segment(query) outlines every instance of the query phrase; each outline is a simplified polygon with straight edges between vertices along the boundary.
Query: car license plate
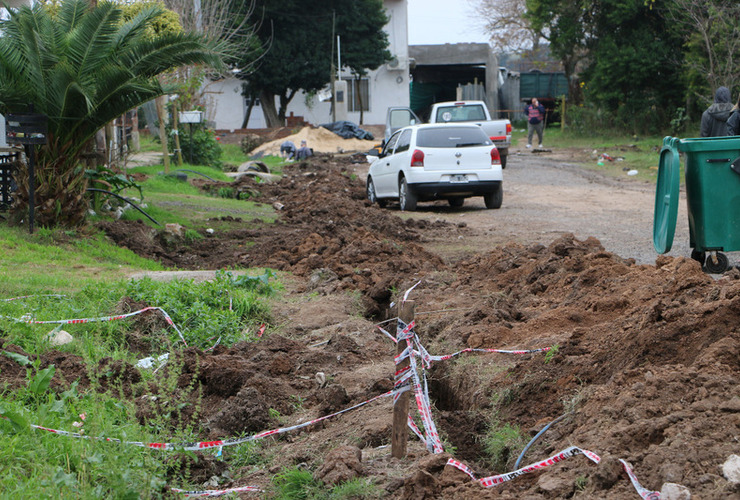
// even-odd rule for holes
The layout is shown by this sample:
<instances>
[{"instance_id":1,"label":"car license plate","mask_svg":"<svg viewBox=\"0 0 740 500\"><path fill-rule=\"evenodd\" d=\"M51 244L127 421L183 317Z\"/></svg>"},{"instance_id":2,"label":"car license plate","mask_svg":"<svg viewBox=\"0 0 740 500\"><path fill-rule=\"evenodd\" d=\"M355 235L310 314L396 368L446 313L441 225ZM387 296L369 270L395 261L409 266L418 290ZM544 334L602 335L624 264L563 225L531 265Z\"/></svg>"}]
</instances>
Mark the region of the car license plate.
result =
<instances>
[{"instance_id":1,"label":"car license plate","mask_svg":"<svg viewBox=\"0 0 740 500\"><path fill-rule=\"evenodd\" d=\"M450 183L467 183L468 181L467 176L463 174L455 174L450 176Z\"/></svg>"}]
</instances>

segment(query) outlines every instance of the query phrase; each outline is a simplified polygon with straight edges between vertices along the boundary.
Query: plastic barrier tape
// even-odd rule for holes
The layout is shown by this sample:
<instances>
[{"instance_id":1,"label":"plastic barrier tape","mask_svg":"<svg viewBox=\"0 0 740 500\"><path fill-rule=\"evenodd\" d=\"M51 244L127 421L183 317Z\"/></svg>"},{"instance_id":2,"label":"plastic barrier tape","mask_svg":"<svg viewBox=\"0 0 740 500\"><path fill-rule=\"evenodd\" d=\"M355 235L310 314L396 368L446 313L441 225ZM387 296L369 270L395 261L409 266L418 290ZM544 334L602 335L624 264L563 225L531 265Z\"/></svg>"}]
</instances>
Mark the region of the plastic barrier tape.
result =
<instances>
[{"instance_id":1,"label":"plastic barrier tape","mask_svg":"<svg viewBox=\"0 0 740 500\"><path fill-rule=\"evenodd\" d=\"M120 315L92 318L71 319L42 321L24 318L8 318L18 322L32 324L83 324L95 322L105 322L119 320L141 314L148 311L158 311L162 313L166 322L176 330L180 338L187 347L188 345L181 332L177 327L169 315L164 310L159 307L147 307L140 310L125 314Z\"/></svg>"},{"instance_id":2,"label":"plastic barrier tape","mask_svg":"<svg viewBox=\"0 0 740 500\"><path fill-rule=\"evenodd\" d=\"M469 468L460 462L453 459L448 460L447 465L455 467L469 475L473 480L477 481L484 487L489 488L508 481L525 474L548 467L565 460L577 454L582 454L597 464L600 462L600 457L593 452L573 446L566 449L544 460L526 466L514 471L499 475L491 476L485 478L477 479Z\"/></svg>"},{"instance_id":3,"label":"plastic barrier tape","mask_svg":"<svg viewBox=\"0 0 740 500\"><path fill-rule=\"evenodd\" d=\"M59 435L83 439L92 439L129 445L153 449L165 450L192 451L200 451L211 448L236 445L303 428L361 407L382 398L391 396L395 391L388 391L351 407L339 411L304 423L289 427L275 429L262 432L254 435L236 439L228 439L187 443L150 443L131 441L124 441L116 438L94 437L72 432L48 428L32 424L29 426L35 429L44 431ZM0 418L7 418L0 414Z\"/></svg>"},{"instance_id":4,"label":"plastic barrier tape","mask_svg":"<svg viewBox=\"0 0 740 500\"><path fill-rule=\"evenodd\" d=\"M625 460L619 459L625 471L628 475L633 486L636 490L640 497L646 500L660 500L661 496L659 492L649 490L643 487L639 482L637 478L633 472L631 468Z\"/></svg>"},{"instance_id":5,"label":"plastic barrier tape","mask_svg":"<svg viewBox=\"0 0 740 500\"><path fill-rule=\"evenodd\" d=\"M239 487L221 490L188 491L176 488L170 488L171 491L183 494L186 498L205 497L214 497L236 492L254 491L255 492L262 492L264 491L255 486L245 486L243 487Z\"/></svg>"}]
</instances>

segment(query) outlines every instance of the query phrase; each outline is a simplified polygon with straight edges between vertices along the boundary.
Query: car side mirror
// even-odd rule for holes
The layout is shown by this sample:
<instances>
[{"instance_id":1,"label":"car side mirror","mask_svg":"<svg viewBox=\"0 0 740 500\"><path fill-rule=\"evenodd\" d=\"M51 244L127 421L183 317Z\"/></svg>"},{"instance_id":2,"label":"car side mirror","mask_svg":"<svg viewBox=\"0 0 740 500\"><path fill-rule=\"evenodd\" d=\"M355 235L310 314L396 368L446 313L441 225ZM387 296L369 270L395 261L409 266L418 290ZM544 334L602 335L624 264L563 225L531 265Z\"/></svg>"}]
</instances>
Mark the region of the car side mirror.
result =
<instances>
[{"instance_id":1,"label":"car side mirror","mask_svg":"<svg viewBox=\"0 0 740 500\"><path fill-rule=\"evenodd\" d=\"M366 154L366 158L368 162L368 163L372 163L376 161L381 157L382 157L382 154L379 155L381 156L367 155Z\"/></svg>"}]
</instances>

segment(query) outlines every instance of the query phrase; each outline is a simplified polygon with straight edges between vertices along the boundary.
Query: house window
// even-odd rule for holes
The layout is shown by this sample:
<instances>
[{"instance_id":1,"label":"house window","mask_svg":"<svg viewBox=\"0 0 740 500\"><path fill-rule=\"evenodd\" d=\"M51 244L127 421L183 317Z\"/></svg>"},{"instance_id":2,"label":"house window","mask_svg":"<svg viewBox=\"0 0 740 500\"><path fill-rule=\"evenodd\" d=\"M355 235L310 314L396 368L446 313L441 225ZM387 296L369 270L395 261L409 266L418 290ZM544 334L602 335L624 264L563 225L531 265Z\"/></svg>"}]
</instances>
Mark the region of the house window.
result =
<instances>
[{"instance_id":1,"label":"house window","mask_svg":"<svg viewBox=\"0 0 740 500\"><path fill-rule=\"evenodd\" d=\"M348 94L348 111L352 112L369 111L369 83L368 79L362 79L358 81L357 79L347 80Z\"/></svg>"}]
</instances>

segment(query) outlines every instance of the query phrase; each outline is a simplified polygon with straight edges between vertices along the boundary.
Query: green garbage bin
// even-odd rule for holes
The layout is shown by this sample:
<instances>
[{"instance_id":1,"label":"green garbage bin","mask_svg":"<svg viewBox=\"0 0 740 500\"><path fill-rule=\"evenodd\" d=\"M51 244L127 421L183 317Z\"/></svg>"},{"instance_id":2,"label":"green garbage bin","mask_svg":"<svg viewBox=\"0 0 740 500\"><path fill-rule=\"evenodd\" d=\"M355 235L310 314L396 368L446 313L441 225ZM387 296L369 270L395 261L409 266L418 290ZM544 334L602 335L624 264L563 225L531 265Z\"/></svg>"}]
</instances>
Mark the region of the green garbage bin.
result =
<instances>
[{"instance_id":1,"label":"green garbage bin","mask_svg":"<svg viewBox=\"0 0 740 500\"><path fill-rule=\"evenodd\" d=\"M728 258L721 252L740 251L740 137L691 138L685 139L666 137L661 150L655 204L653 234L654 247L658 253L665 253L671 250L676 225L680 184L680 153L685 155L685 181L692 257L704 265L707 272L722 273L729 267Z\"/></svg>"}]
</instances>

